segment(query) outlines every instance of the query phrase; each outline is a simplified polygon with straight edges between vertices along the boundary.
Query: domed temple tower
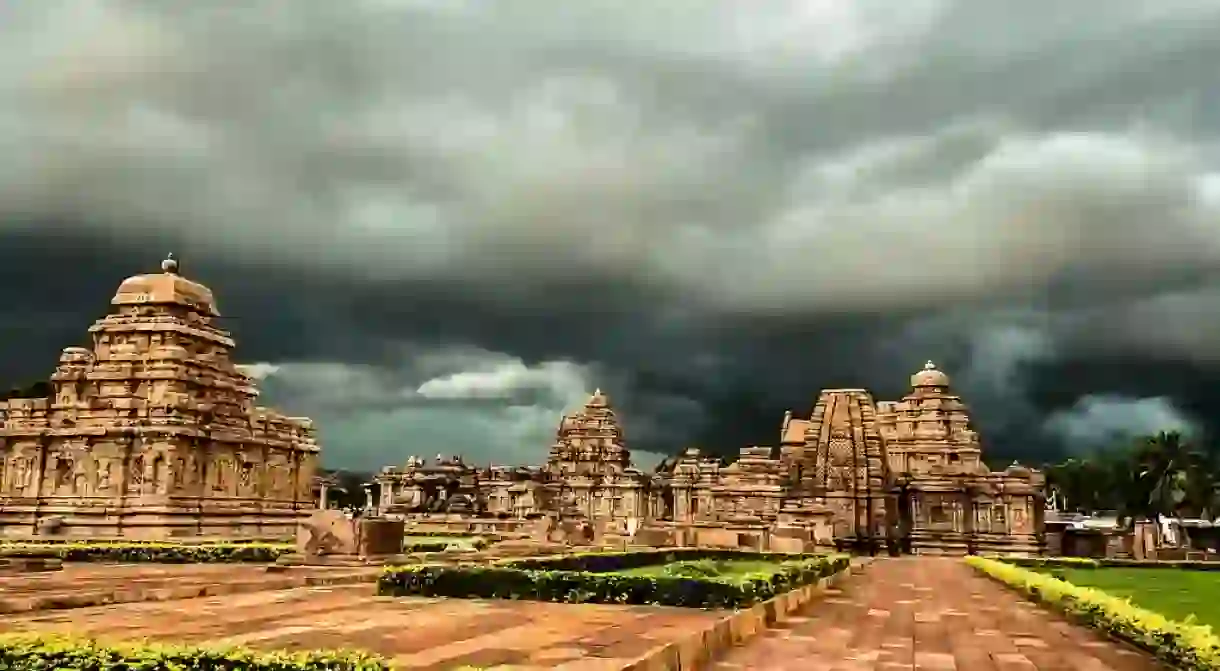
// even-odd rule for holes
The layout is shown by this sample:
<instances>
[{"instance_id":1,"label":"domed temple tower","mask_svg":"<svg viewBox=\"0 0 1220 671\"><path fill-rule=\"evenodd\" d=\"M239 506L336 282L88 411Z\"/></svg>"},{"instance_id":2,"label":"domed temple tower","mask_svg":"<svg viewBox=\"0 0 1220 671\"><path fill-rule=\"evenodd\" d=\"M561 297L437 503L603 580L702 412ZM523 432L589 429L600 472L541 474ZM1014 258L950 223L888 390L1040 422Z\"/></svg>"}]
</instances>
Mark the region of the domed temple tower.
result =
<instances>
[{"instance_id":1,"label":"domed temple tower","mask_svg":"<svg viewBox=\"0 0 1220 671\"><path fill-rule=\"evenodd\" d=\"M959 396L951 394L949 377L929 360L922 370L911 377L912 391L899 401L878 403L879 426L886 445L888 465L892 472L900 474L925 474L933 470L975 474L984 468L978 434L971 429L968 409Z\"/></svg>"},{"instance_id":2,"label":"domed temple tower","mask_svg":"<svg viewBox=\"0 0 1220 671\"><path fill-rule=\"evenodd\" d=\"M594 392L581 409L562 418L555 440L542 471L546 483L543 508L550 511L578 511L589 518L612 519L638 518L644 516L648 507L648 478L631 466L630 451L624 446L624 433L607 396L599 389Z\"/></svg>"},{"instance_id":3,"label":"domed temple tower","mask_svg":"<svg viewBox=\"0 0 1220 671\"><path fill-rule=\"evenodd\" d=\"M315 508L310 489L320 453L310 420L287 417L254 404L257 393L252 381L229 359L234 340L212 322L219 316L211 290L178 274L177 261L165 260L161 273L134 276L121 283L112 301L112 312L90 327L91 346L66 348L52 377L50 398L20 398L0 403L0 533L10 536L55 533L66 536L153 538L185 536L270 538L294 536L297 522Z\"/></svg>"},{"instance_id":4,"label":"domed temple tower","mask_svg":"<svg viewBox=\"0 0 1220 671\"><path fill-rule=\"evenodd\" d=\"M978 433L972 430L968 407L952 392L950 378L930 361L911 378L911 392L898 401L878 404L878 417L899 512L901 533L915 552L941 553L994 552L1037 554L1041 547L1044 475L1015 464L1002 472L991 472L983 461Z\"/></svg>"},{"instance_id":5,"label":"domed temple tower","mask_svg":"<svg viewBox=\"0 0 1220 671\"><path fill-rule=\"evenodd\" d=\"M621 473L631 466L630 453L623 445L623 432L606 395L599 388L588 400L582 409L563 418L548 458L546 470L569 475L612 475Z\"/></svg>"}]
</instances>

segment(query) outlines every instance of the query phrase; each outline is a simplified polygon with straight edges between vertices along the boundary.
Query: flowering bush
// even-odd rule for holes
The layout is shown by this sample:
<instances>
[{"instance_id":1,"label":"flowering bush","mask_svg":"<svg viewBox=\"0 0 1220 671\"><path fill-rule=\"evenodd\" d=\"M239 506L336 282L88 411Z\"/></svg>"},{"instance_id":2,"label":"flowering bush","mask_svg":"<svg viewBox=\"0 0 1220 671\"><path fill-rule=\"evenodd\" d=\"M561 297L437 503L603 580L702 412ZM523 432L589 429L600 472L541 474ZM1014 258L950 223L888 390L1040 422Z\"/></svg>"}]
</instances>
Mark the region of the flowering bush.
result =
<instances>
[{"instance_id":1,"label":"flowering bush","mask_svg":"<svg viewBox=\"0 0 1220 671\"><path fill-rule=\"evenodd\" d=\"M388 661L368 653L340 651L282 652L255 652L241 647L198 647L140 643L102 644L94 640L55 635L20 634L0 634L0 668L9 671L52 671L58 669L73 669L77 671L114 671L134 669L145 671L180 671L184 669L205 669L220 671L381 671L391 669Z\"/></svg>"},{"instance_id":2,"label":"flowering bush","mask_svg":"<svg viewBox=\"0 0 1220 671\"><path fill-rule=\"evenodd\" d=\"M1026 569L1009 562L979 557L969 557L965 560L970 566L1040 602L1059 610L1075 619L1137 645L1177 668L1190 671L1220 671L1220 640L1208 626L1170 620L1161 614L1138 607L1125 600L1098 590L1078 586L1042 573Z\"/></svg>"}]
</instances>

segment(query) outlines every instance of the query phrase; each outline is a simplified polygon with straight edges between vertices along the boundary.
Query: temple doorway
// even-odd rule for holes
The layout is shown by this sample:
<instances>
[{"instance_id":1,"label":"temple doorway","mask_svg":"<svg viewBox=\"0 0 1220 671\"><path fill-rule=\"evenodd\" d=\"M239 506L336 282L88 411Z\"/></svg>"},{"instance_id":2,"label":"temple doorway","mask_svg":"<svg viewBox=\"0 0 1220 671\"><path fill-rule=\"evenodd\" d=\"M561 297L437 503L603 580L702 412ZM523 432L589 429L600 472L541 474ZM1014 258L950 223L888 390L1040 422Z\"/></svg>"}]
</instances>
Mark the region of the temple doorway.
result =
<instances>
[{"instance_id":1,"label":"temple doorway","mask_svg":"<svg viewBox=\"0 0 1220 671\"><path fill-rule=\"evenodd\" d=\"M912 553L910 534L913 527L913 512L910 498L903 486L891 500L887 509L894 512L889 517L889 531L887 541L887 548L892 557Z\"/></svg>"}]
</instances>

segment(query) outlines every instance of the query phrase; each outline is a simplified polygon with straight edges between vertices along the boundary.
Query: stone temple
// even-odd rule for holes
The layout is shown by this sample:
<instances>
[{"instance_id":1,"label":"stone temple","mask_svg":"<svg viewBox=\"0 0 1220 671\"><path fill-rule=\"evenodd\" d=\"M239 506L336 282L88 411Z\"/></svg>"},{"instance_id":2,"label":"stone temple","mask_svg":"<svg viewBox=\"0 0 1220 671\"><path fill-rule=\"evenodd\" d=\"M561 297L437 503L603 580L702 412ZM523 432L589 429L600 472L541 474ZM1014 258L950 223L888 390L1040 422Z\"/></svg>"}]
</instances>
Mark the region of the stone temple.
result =
<instances>
[{"instance_id":1,"label":"stone temple","mask_svg":"<svg viewBox=\"0 0 1220 671\"><path fill-rule=\"evenodd\" d=\"M66 348L52 377L50 398L17 398L0 402L0 535L11 536L56 534L71 537L123 537L127 538L216 537L278 538L294 536L297 523L315 508L311 490L320 452L310 422L253 405L257 394L252 380L229 359L235 342L213 322L219 315L210 289L179 275L176 261L167 258L161 272L124 279L112 300L112 311L89 328L90 346Z\"/></svg>"},{"instance_id":2,"label":"stone temple","mask_svg":"<svg viewBox=\"0 0 1220 671\"><path fill-rule=\"evenodd\" d=\"M875 551L951 554L982 553L1039 554L1043 548L1043 474L1015 464L997 473L984 465L978 434L971 429L968 408L951 390L949 377L930 363L911 377L911 392L899 401L878 403L863 389L822 390L808 415L785 414L774 447L746 447L731 465L689 448L648 474L632 467L623 431L606 395L597 391L580 410L562 419L546 464L540 467L474 467L458 457L438 456L432 465L413 456L403 468L387 467L373 481L380 500L369 502L372 513L452 528L512 531L523 520L547 516L587 520L604 532L640 545L689 545L754 548L788 551L836 547Z\"/></svg>"}]
</instances>

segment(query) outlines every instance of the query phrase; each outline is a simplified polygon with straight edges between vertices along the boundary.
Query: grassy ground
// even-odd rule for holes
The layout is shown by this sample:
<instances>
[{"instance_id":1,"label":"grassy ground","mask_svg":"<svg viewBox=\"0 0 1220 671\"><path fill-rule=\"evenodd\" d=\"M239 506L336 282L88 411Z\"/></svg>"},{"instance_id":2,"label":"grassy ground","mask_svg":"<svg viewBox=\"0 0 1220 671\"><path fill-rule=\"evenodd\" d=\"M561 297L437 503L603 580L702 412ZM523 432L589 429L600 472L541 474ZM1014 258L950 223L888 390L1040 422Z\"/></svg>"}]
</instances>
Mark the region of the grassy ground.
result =
<instances>
[{"instance_id":1,"label":"grassy ground","mask_svg":"<svg viewBox=\"0 0 1220 671\"><path fill-rule=\"evenodd\" d=\"M406 535L403 542L404 547L421 544L428 546L440 544L452 545L461 548L471 548L478 549L486 546L487 543L478 537L462 536L418 536Z\"/></svg>"},{"instance_id":2,"label":"grassy ground","mask_svg":"<svg viewBox=\"0 0 1220 671\"><path fill-rule=\"evenodd\" d=\"M775 562L752 560L696 560L641 567L618 572L623 575L659 577L710 578L736 580L744 580L752 578L768 578L783 569L783 565Z\"/></svg>"},{"instance_id":3,"label":"grassy ground","mask_svg":"<svg viewBox=\"0 0 1220 671\"><path fill-rule=\"evenodd\" d=\"M1220 572L1186 570L1162 568L1129 568L1110 567L1091 569L1057 568L1042 571L1078 586L1095 588L1115 596L1129 599L1133 604L1162 614L1172 619L1181 621L1192 615L1198 623L1210 625L1215 631L1220 632Z\"/></svg>"}]
</instances>

